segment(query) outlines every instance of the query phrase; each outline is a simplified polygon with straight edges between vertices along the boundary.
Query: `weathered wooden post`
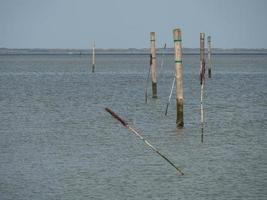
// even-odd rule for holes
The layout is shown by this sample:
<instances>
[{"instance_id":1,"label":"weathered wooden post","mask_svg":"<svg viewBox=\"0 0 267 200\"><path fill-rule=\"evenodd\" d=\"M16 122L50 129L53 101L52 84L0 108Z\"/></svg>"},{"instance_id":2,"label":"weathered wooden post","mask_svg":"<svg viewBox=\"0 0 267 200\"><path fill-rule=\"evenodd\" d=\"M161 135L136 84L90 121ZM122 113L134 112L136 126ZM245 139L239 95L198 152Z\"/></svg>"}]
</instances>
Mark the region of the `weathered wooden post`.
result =
<instances>
[{"instance_id":1,"label":"weathered wooden post","mask_svg":"<svg viewBox=\"0 0 267 200\"><path fill-rule=\"evenodd\" d=\"M202 86L202 80L204 80L205 76L205 33L200 33L200 83Z\"/></svg>"},{"instance_id":2,"label":"weathered wooden post","mask_svg":"<svg viewBox=\"0 0 267 200\"><path fill-rule=\"evenodd\" d=\"M183 75L182 56L182 46L181 41L182 43L181 30L178 28L177 28L173 30L174 47L175 53L175 67L176 87L176 97L177 113L177 117L176 124L177 122L177 127L184 127L183 110L184 99L183 96Z\"/></svg>"},{"instance_id":3,"label":"weathered wooden post","mask_svg":"<svg viewBox=\"0 0 267 200\"><path fill-rule=\"evenodd\" d=\"M156 47L155 42L156 38L155 36L155 32L151 32L150 34L151 48L151 59L152 57L151 64L151 70L152 86L152 98L157 98L157 78L156 80L157 72L157 68L156 64L157 66L156 59Z\"/></svg>"},{"instance_id":4,"label":"weathered wooden post","mask_svg":"<svg viewBox=\"0 0 267 200\"><path fill-rule=\"evenodd\" d=\"M200 101L201 113L201 133L202 131L201 138L202 143L203 141L204 123L204 119L203 102L204 84L205 80L205 35L204 33L200 33L200 81L201 89L200 93L201 97Z\"/></svg>"},{"instance_id":5,"label":"weathered wooden post","mask_svg":"<svg viewBox=\"0 0 267 200\"><path fill-rule=\"evenodd\" d=\"M96 72L95 71L95 40L93 44L92 55L92 73Z\"/></svg>"},{"instance_id":6,"label":"weathered wooden post","mask_svg":"<svg viewBox=\"0 0 267 200\"><path fill-rule=\"evenodd\" d=\"M207 37L208 47L208 77L211 78L211 64L212 66L211 59L211 36L209 36Z\"/></svg>"}]
</instances>

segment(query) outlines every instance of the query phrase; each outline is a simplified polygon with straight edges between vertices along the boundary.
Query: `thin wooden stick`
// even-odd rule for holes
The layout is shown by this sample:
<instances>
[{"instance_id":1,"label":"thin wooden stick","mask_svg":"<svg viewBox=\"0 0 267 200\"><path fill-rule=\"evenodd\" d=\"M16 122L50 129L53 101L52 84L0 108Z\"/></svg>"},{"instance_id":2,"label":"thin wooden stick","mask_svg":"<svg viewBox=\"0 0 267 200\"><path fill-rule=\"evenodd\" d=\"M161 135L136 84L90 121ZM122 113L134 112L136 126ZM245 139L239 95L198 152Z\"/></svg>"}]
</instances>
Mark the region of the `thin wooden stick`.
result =
<instances>
[{"instance_id":1,"label":"thin wooden stick","mask_svg":"<svg viewBox=\"0 0 267 200\"><path fill-rule=\"evenodd\" d=\"M203 104L203 100L204 86L204 80L202 80L201 89L201 100L200 102L201 106L200 104L201 108L201 141L203 144L204 137L203 139L204 135L204 115Z\"/></svg>"},{"instance_id":2,"label":"thin wooden stick","mask_svg":"<svg viewBox=\"0 0 267 200\"><path fill-rule=\"evenodd\" d=\"M165 115L166 117L168 110L168 106L169 106L172 95L175 82L176 77L174 76L171 89L168 101L166 106Z\"/></svg>"},{"instance_id":3,"label":"thin wooden stick","mask_svg":"<svg viewBox=\"0 0 267 200\"><path fill-rule=\"evenodd\" d=\"M160 73L161 74L163 68L165 55L166 45L166 43L165 43L162 51L161 60Z\"/></svg>"},{"instance_id":4,"label":"thin wooden stick","mask_svg":"<svg viewBox=\"0 0 267 200\"><path fill-rule=\"evenodd\" d=\"M132 132L142 140L143 140L143 142L147 145L154 151L164 159L171 165L182 175L184 175L184 173L176 166L165 156L157 149L152 145L145 139L134 129L130 126L129 125L128 123L116 114L115 112L108 108L105 108L105 110L109 113L116 119L126 128L130 130Z\"/></svg>"},{"instance_id":5,"label":"thin wooden stick","mask_svg":"<svg viewBox=\"0 0 267 200\"><path fill-rule=\"evenodd\" d=\"M212 66L211 59L211 36L209 36L207 37L208 47L208 77L211 78L211 64Z\"/></svg>"},{"instance_id":6,"label":"thin wooden stick","mask_svg":"<svg viewBox=\"0 0 267 200\"><path fill-rule=\"evenodd\" d=\"M145 87L145 101L147 104L147 98L148 94L147 96L147 90L149 82L150 73L152 62L152 54L150 54L150 64L148 73Z\"/></svg>"},{"instance_id":7,"label":"thin wooden stick","mask_svg":"<svg viewBox=\"0 0 267 200\"><path fill-rule=\"evenodd\" d=\"M92 57L92 73L96 72L95 71L95 40L93 44Z\"/></svg>"}]
</instances>

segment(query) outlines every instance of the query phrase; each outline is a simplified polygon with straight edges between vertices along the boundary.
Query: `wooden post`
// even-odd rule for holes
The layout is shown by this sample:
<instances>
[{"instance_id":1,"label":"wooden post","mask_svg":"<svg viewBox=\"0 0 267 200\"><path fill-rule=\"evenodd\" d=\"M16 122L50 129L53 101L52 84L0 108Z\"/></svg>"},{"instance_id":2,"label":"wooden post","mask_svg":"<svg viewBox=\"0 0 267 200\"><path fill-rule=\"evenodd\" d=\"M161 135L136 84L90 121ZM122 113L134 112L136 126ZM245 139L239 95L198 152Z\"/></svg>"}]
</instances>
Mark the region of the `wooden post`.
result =
<instances>
[{"instance_id":1,"label":"wooden post","mask_svg":"<svg viewBox=\"0 0 267 200\"><path fill-rule=\"evenodd\" d=\"M96 72L95 71L95 40L93 44L92 55L92 73Z\"/></svg>"},{"instance_id":2,"label":"wooden post","mask_svg":"<svg viewBox=\"0 0 267 200\"><path fill-rule=\"evenodd\" d=\"M202 80L204 80L205 76L205 33L200 33L200 84L202 84Z\"/></svg>"},{"instance_id":3,"label":"wooden post","mask_svg":"<svg viewBox=\"0 0 267 200\"><path fill-rule=\"evenodd\" d=\"M176 87L176 95L177 115L177 119L176 121L177 127L184 127L183 110L184 99L183 96L183 75L182 56L182 46L181 41L182 43L181 30L177 28L173 30L174 47L175 51L175 67Z\"/></svg>"},{"instance_id":4,"label":"wooden post","mask_svg":"<svg viewBox=\"0 0 267 200\"><path fill-rule=\"evenodd\" d=\"M208 47L208 77L211 78L211 36L209 36L207 37Z\"/></svg>"},{"instance_id":5,"label":"wooden post","mask_svg":"<svg viewBox=\"0 0 267 200\"><path fill-rule=\"evenodd\" d=\"M200 93L201 97L200 101L201 117L201 141L203 142L204 124L204 118L203 101L204 86L205 78L205 35L204 33L200 33L200 81L201 89Z\"/></svg>"},{"instance_id":6,"label":"wooden post","mask_svg":"<svg viewBox=\"0 0 267 200\"><path fill-rule=\"evenodd\" d=\"M150 34L151 48L151 55L152 59L151 66L151 70L152 86L152 98L157 98L157 82L156 75L157 77L156 55L155 35L155 32L151 32Z\"/></svg>"}]
</instances>

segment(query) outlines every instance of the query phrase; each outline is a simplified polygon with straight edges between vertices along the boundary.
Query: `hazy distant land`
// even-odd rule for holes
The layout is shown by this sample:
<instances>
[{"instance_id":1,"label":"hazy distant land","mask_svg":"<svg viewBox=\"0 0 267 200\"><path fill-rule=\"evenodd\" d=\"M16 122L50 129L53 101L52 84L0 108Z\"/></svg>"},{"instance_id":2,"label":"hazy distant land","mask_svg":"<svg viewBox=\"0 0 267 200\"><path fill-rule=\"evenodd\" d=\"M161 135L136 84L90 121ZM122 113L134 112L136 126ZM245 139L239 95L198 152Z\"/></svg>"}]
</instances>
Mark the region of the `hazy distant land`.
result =
<instances>
[{"instance_id":1,"label":"hazy distant land","mask_svg":"<svg viewBox=\"0 0 267 200\"><path fill-rule=\"evenodd\" d=\"M0 55L55 55L81 55L92 54L92 49L43 49L39 48L33 49L24 49L4 48L0 48ZM241 48L227 49L213 48L212 50L212 54L267 54L267 49L261 48L263 49L247 49ZM150 49L146 48L140 49L132 48L128 48L130 49L96 49L96 54L150 54ZM183 54L199 54L199 49L197 48L183 48ZM166 48L165 50L161 48L157 48L157 53L160 54L163 52L166 54L173 54L173 48Z\"/></svg>"}]
</instances>

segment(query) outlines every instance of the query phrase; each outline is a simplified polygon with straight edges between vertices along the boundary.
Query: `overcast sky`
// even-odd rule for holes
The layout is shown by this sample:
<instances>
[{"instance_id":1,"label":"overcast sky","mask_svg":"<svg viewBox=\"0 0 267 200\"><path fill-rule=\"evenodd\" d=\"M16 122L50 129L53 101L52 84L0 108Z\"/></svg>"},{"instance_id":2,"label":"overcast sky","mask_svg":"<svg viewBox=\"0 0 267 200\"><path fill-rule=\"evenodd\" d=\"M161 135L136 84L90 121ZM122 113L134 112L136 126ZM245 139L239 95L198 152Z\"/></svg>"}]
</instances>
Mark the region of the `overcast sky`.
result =
<instances>
[{"instance_id":1,"label":"overcast sky","mask_svg":"<svg viewBox=\"0 0 267 200\"><path fill-rule=\"evenodd\" d=\"M199 48L199 33L204 32L212 37L213 47L222 48L267 48L267 0L0 0L0 47L15 48L91 48L93 40L95 40L97 48L144 48L149 47L149 35L151 31L156 31L157 47L163 46L166 42L168 47L173 47L172 36L172 29L178 27L182 29L183 47Z\"/></svg>"}]
</instances>

